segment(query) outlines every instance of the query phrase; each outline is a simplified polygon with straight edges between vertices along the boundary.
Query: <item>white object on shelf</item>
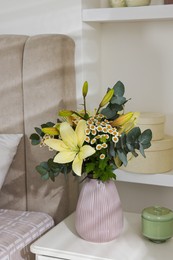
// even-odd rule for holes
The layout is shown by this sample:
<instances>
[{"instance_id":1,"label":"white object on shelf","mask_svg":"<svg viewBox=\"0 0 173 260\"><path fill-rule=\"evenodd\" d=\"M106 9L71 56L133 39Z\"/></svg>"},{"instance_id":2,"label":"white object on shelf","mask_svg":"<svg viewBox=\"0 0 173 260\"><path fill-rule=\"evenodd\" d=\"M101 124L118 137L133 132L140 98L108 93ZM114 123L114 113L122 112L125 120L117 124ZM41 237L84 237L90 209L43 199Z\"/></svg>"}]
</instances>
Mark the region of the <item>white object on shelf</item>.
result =
<instances>
[{"instance_id":1,"label":"white object on shelf","mask_svg":"<svg viewBox=\"0 0 173 260\"><path fill-rule=\"evenodd\" d=\"M152 133L152 141L159 140L163 139L164 137L164 131L165 115L161 113L147 112L140 112L140 115L138 119L137 120L137 126L139 126L142 132L147 129L151 129Z\"/></svg>"},{"instance_id":2,"label":"white object on shelf","mask_svg":"<svg viewBox=\"0 0 173 260\"><path fill-rule=\"evenodd\" d=\"M173 5L152 5L148 6L135 7L131 8L129 7L111 8L101 8L87 9L83 9L83 22L109 22L116 21L114 22L123 21L133 21L154 20L169 19L173 19Z\"/></svg>"},{"instance_id":3,"label":"white object on shelf","mask_svg":"<svg viewBox=\"0 0 173 260\"><path fill-rule=\"evenodd\" d=\"M141 6L145 6L150 5L151 1L152 0L126 0L126 3L128 7Z\"/></svg>"},{"instance_id":4,"label":"white object on shelf","mask_svg":"<svg viewBox=\"0 0 173 260\"><path fill-rule=\"evenodd\" d=\"M164 173L170 171L173 169L173 137L171 136L167 136L165 135L163 139L155 141L151 141L151 146L147 149L145 151L146 158L144 158L141 154L136 158L132 156L130 160L128 161L128 165L125 167L123 167L123 170L137 173L148 173L146 174Z\"/></svg>"},{"instance_id":5,"label":"white object on shelf","mask_svg":"<svg viewBox=\"0 0 173 260\"><path fill-rule=\"evenodd\" d=\"M57 259L70 260L135 260L155 260L172 259L173 249L173 239L171 239L166 242L162 244L156 244L146 239L142 236L141 227L141 215L133 213L125 213L124 228L123 233L117 239L107 243L94 243L88 242L82 239L78 236L74 227L74 214L71 215L63 221L58 225L52 229L31 245L31 251L36 254L36 260L53 260Z\"/></svg>"},{"instance_id":6,"label":"white object on shelf","mask_svg":"<svg viewBox=\"0 0 173 260\"><path fill-rule=\"evenodd\" d=\"M167 173L155 174L150 174L134 173L128 172L121 170L117 169L115 172L117 177L117 181L121 181L126 182L144 184L156 185L160 186L173 187L173 171L165 172Z\"/></svg>"},{"instance_id":7,"label":"white object on shelf","mask_svg":"<svg viewBox=\"0 0 173 260\"><path fill-rule=\"evenodd\" d=\"M126 7L126 3L125 0L109 0L110 6L114 8L115 6L115 8L118 7Z\"/></svg>"}]
</instances>

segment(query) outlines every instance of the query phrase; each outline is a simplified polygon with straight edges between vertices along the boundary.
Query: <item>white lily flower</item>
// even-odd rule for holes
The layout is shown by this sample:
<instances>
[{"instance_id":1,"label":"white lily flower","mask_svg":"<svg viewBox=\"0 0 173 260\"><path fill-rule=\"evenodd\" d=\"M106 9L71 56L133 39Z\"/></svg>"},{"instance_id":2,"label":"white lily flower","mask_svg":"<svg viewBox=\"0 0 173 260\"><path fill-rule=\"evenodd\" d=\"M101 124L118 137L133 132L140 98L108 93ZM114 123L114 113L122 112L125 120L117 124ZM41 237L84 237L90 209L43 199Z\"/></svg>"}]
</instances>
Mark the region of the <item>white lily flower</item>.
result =
<instances>
[{"instance_id":1,"label":"white lily flower","mask_svg":"<svg viewBox=\"0 0 173 260\"><path fill-rule=\"evenodd\" d=\"M85 131L87 127L86 122L85 120L80 120L77 125L75 130L71 127L69 123L65 122L61 123L60 128L60 135L62 140L54 139L47 139L45 140L45 144L49 146L51 148L59 152L54 158L54 162L64 164L64 163L68 163L73 161L72 166L73 171L77 174L75 175L81 176L82 166L83 160L96 152L94 148L89 145L83 145L84 142L86 137Z\"/></svg>"}]
</instances>

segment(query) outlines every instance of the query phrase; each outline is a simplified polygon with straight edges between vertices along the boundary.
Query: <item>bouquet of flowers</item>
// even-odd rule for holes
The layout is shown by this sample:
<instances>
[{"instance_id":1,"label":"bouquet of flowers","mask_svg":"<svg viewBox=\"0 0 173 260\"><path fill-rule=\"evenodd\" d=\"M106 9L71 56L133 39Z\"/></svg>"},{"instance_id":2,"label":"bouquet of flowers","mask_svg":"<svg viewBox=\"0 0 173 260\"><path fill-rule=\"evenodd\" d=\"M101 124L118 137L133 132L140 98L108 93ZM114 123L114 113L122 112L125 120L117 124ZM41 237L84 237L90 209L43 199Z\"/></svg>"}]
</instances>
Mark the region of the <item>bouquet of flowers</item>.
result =
<instances>
[{"instance_id":1,"label":"bouquet of flowers","mask_svg":"<svg viewBox=\"0 0 173 260\"><path fill-rule=\"evenodd\" d=\"M140 128L135 126L139 113L133 112L124 113L124 109L125 105L128 100L124 97L125 88L122 82L118 81L113 87L108 89L105 95L99 104L97 109L91 113L86 109L86 99L88 91L88 82L84 82L82 90L83 102L83 109L79 111L67 110L63 110L59 111L59 115L56 123L48 122L41 125L41 127L35 127L35 133L31 134L30 138L33 145L47 146L52 151L57 151L53 153L50 151L50 158L45 162L41 162L36 168L43 179L51 179L53 182L57 176L61 173L66 175L70 172L75 175L93 178L103 181L107 181L111 179L116 179L116 169L122 165L126 166L128 162L127 154L131 154L134 158L138 156L137 151L145 157L145 152L143 151L151 146L152 133L150 129L141 132Z\"/></svg>"}]
</instances>

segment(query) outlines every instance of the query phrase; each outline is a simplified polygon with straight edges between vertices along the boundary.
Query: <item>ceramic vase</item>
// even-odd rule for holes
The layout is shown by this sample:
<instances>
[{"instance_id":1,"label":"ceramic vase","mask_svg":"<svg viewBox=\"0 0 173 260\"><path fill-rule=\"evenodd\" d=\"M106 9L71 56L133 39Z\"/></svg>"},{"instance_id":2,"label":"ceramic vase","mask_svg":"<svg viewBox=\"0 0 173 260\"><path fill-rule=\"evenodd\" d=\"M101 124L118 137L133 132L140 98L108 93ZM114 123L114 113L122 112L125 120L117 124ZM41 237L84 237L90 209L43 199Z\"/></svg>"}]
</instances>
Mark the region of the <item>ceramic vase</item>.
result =
<instances>
[{"instance_id":1,"label":"ceramic vase","mask_svg":"<svg viewBox=\"0 0 173 260\"><path fill-rule=\"evenodd\" d=\"M87 179L82 188L79 197L76 210L75 220L75 224L76 230L80 237L87 241L99 243L106 242L116 239L121 233L123 228L123 213L119 196L117 189L116 190L115 182L111 180L107 182L102 182L95 179Z\"/></svg>"}]
</instances>

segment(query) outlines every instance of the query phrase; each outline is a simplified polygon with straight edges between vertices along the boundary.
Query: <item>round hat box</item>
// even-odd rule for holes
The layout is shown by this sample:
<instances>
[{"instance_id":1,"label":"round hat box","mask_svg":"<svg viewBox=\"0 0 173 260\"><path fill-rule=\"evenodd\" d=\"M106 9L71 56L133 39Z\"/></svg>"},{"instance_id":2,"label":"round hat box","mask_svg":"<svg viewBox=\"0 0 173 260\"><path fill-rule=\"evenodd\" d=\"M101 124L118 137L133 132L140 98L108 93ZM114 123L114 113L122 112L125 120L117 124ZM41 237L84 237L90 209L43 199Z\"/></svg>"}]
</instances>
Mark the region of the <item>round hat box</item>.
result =
<instances>
[{"instance_id":1,"label":"round hat box","mask_svg":"<svg viewBox=\"0 0 173 260\"><path fill-rule=\"evenodd\" d=\"M162 140L154 141L151 142L151 147L145 150L145 152L146 158L145 158L140 154L139 153L138 157L133 157L127 159L129 159L128 164L126 167L121 167L123 170L131 172L140 173L163 173L169 171L173 168L173 137L171 136L165 136Z\"/></svg>"},{"instance_id":2,"label":"round hat box","mask_svg":"<svg viewBox=\"0 0 173 260\"><path fill-rule=\"evenodd\" d=\"M164 138L164 131L165 115L161 114L162 113L145 112L141 112L139 117L137 121L137 126L139 126L142 132L147 129L151 129L152 133L152 141L156 140L160 140Z\"/></svg>"}]
</instances>

